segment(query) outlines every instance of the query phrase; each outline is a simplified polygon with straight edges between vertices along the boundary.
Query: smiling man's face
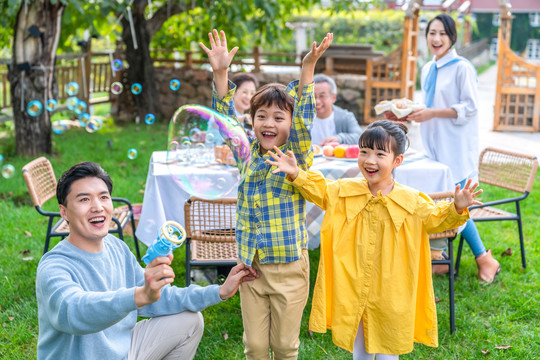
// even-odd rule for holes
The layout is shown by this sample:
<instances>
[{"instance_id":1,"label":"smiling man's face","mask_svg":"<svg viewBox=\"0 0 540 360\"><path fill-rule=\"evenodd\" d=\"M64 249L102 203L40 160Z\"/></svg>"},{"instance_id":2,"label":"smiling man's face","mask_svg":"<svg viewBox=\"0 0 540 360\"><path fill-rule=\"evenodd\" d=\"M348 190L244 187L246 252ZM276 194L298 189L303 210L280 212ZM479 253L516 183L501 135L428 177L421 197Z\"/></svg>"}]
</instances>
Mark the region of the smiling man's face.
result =
<instances>
[{"instance_id":1,"label":"smiling man's face","mask_svg":"<svg viewBox=\"0 0 540 360\"><path fill-rule=\"evenodd\" d=\"M108 233L113 211L113 206L111 197L106 184L103 180L95 177L89 177L74 181L71 186L64 205L59 205L61 216L69 222L70 232L68 239L73 244L86 251L100 251L101 247L101 241Z\"/></svg>"}]
</instances>

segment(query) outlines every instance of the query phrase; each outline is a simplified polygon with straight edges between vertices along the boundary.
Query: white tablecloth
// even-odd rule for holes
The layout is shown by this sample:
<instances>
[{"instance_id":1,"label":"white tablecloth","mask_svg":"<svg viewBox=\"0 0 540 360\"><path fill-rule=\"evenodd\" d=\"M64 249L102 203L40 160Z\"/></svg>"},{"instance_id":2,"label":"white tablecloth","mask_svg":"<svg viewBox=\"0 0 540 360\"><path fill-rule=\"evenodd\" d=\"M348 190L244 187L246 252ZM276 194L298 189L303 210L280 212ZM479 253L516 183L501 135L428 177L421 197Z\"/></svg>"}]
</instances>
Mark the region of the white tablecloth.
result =
<instances>
[{"instance_id":1,"label":"white tablecloth","mask_svg":"<svg viewBox=\"0 0 540 360\"><path fill-rule=\"evenodd\" d=\"M172 220L184 225L184 203L191 195L179 187L170 174L171 170L166 164L167 151L159 151L153 153L150 161L141 216L136 231L137 238L148 245L154 240L158 233L158 229L165 221ZM445 165L429 159L419 152L411 151L405 154L405 161L401 166L395 169L395 178L397 182L417 189L425 193L453 190L454 186L450 169ZM356 161L332 159L327 159L323 157L316 157L311 170L319 170L328 178L333 180L344 177L351 177L362 176ZM316 206L308 202L306 208L306 216L310 249L317 248L320 243L319 234L324 212ZM231 168L217 167L208 168L209 176L219 177L230 176ZM235 186L227 196L236 197L238 192Z\"/></svg>"}]
</instances>

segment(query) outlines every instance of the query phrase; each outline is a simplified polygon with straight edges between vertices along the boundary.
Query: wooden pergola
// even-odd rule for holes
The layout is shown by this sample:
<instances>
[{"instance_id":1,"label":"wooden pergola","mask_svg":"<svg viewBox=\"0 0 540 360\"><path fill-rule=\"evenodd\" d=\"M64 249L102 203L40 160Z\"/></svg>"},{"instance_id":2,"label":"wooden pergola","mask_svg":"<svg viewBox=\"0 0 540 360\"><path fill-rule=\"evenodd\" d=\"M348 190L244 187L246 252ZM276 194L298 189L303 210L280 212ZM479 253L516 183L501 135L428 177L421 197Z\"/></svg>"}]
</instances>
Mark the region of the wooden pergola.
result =
<instances>
[{"instance_id":1,"label":"wooden pergola","mask_svg":"<svg viewBox=\"0 0 540 360\"><path fill-rule=\"evenodd\" d=\"M511 27L513 17L510 11L511 7L510 0L499 0L501 21L498 36L498 67L493 127L494 131L522 131L535 132L540 131L540 65L532 64L516 54L510 49Z\"/></svg>"}]
</instances>

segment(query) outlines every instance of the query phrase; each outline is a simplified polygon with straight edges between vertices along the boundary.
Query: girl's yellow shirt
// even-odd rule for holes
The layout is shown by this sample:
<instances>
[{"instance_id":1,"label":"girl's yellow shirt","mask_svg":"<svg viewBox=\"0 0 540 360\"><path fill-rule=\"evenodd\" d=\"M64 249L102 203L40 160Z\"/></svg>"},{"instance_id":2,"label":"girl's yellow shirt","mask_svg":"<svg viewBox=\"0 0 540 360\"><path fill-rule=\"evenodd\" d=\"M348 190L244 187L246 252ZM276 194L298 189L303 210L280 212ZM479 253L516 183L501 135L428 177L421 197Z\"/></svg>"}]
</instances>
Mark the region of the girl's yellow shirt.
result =
<instances>
[{"instance_id":1,"label":"girl's yellow shirt","mask_svg":"<svg viewBox=\"0 0 540 360\"><path fill-rule=\"evenodd\" d=\"M367 353L402 354L411 352L415 341L432 347L438 347L437 321L432 281L431 262L428 234L441 232L464 224L470 216L467 209L459 216L452 201L435 203L425 194L397 183L387 196L374 196L370 193L366 179L348 178L335 181L326 180L320 173L300 170L299 176L291 183L300 190L305 199L317 205L326 212L321 228L321 255L313 297L309 328L314 332L323 332L331 328L334 343L352 353L353 346L359 322L363 321Z\"/></svg>"}]
</instances>

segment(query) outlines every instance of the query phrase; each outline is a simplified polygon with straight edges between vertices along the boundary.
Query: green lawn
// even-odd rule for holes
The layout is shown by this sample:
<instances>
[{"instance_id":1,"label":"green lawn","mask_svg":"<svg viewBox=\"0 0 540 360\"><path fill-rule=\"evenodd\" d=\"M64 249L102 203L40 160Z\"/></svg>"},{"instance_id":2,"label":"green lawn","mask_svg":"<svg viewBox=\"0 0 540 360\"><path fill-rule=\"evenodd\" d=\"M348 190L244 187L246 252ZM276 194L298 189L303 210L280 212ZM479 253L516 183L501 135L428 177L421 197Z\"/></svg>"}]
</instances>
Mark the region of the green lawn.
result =
<instances>
[{"instance_id":1,"label":"green lawn","mask_svg":"<svg viewBox=\"0 0 540 360\"><path fill-rule=\"evenodd\" d=\"M540 175L538 175L532 194L523 204L523 210L528 267L525 271L521 268L516 224L511 223L478 224L487 247L491 248L504 269L491 286L481 286L476 279L476 267L470 251L466 247L459 278L456 284L456 311L457 333L449 334L447 277L443 276L434 279L436 295L442 300L438 304L439 332L439 347L434 349L418 345L412 353L400 359L540 359L539 317L540 299L539 285L540 237ZM23 165L32 159L14 156L14 141L11 133L0 133L0 152L4 157L4 163L16 166L16 175L9 179L0 178L0 243L0 359L34 359L38 333L37 310L34 292L36 267L41 256L47 220L34 210L20 172ZM112 176L114 183L114 195L128 198L134 203L142 202L148 164L152 151L165 149L167 140L167 124L110 126L92 135L76 128L54 138L54 155L49 157L58 176L71 165L79 161L88 160L99 162ZM196 359L243 359L242 328L238 295L227 301L204 311L206 329ZM311 301L305 311L301 332L300 359L352 359L351 355L333 345L330 333L309 335L307 326ZM183 247L175 251L176 285L184 286ZM319 255L317 250L310 253L312 287L315 279ZM484 200L493 199L503 194L485 186ZM138 149L138 157L134 160L127 159L127 151L131 148ZM514 252L513 256L500 257L501 253L510 246ZM57 205L53 202L46 209L55 210ZM496 349L501 345L511 345L509 349ZM128 237L127 242L133 249L132 239ZM146 247L142 244L141 249L144 254Z\"/></svg>"}]
</instances>

